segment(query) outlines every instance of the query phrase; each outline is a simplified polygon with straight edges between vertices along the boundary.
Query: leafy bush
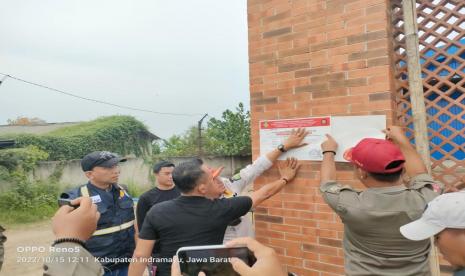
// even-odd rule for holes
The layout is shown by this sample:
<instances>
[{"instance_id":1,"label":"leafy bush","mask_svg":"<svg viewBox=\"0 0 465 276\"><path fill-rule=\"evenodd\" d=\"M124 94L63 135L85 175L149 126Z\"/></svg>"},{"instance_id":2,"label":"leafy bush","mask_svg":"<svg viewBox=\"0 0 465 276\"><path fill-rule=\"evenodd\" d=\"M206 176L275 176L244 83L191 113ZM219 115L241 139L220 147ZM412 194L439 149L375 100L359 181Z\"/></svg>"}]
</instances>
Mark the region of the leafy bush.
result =
<instances>
[{"instance_id":1,"label":"leafy bush","mask_svg":"<svg viewBox=\"0 0 465 276\"><path fill-rule=\"evenodd\" d=\"M41 150L36 146L30 145L24 148L17 148L0 150L0 166L7 170L12 171L16 169L21 169L26 171L30 171L34 168L38 161L47 159L49 155L45 152Z\"/></svg>"},{"instance_id":2,"label":"leafy bush","mask_svg":"<svg viewBox=\"0 0 465 276\"><path fill-rule=\"evenodd\" d=\"M142 194L147 190L147 187L143 187L138 184L134 182L125 182L126 188L127 186L127 191L131 197L138 197Z\"/></svg>"},{"instance_id":3,"label":"leafy bush","mask_svg":"<svg viewBox=\"0 0 465 276\"><path fill-rule=\"evenodd\" d=\"M46 159L48 154L34 146L29 146L25 148L10 149L0 150L0 184L4 185L8 184L9 190L0 193L0 221L3 223L22 223L34 221L49 217L54 213L57 207L58 185L56 182L33 182L29 180L27 175L36 165L38 161Z\"/></svg>"},{"instance_id":4,"label":"leafy bush","mask_svg":"<svg viewBox=\"0 0 465 276\"><path fill-rule=\"evenodd\" d=\"M23 182L16 183L10 190L0 194L0 220L3 223L22 223L31 222L47 218L53 215L57 208L57 199L59 192L58 183L42 182L35 182L21 181Z\"/></svg>"},{"instance_id":5,"label":"leafy bush","mask_svg":"<svg viewBox=\"0 0 465 276\"><path fill-rule=\"evenodd\" d=\"M16 147L24 147L29 145L33 145L49 154L48 160L65 160L80 159L87 154L93 151L105 150L115 152L122 155L133 154L141 156L146 152L152 151L148 147L148 143L152 138L150 133L145 125L141 122L130 116L109 116L71 126L61 128L51 132L42 135L26 134L16 134L5 136L9 138L16 140Z\"/></svg>"}]
</instances>

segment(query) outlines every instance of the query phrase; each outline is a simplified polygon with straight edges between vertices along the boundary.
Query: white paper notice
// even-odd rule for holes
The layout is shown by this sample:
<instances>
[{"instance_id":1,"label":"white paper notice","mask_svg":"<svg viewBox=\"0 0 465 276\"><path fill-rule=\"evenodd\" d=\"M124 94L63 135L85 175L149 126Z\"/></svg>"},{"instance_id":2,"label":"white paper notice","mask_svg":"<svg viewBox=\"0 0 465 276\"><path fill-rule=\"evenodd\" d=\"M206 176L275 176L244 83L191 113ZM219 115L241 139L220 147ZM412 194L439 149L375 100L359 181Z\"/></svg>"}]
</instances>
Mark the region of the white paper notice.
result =
<instances>
[{"instance_id":1,"label":"white paper notice","mask_svg":"<svg viewBox=\"0 0 465 276\"><path fill-rule=\"evenodd\" d=\"M329 117L318 117L298 119L272 120L260 121L260 154L263 155L278 147L290 134L293 129L300 128L304 128L310 132L303 141L309 145L300 148L292 150L281 155L279 159L282 160L288 157L294 157L300 160L321 160L322 157L320 144L326 139L325 134L330 132L330 123L331 118Z\"/></svg>"},{"instance_id":2,"label":"white paper notice","mask_svg":"<svg viewBox=\"0 0 465 276\"><path fill-rule=\"evenodd\" d=\"M343 153L348 149L355 146L358 142L364 138L375 138L384 139L385 135L381 131L386 128L386 115L375 115L373 116L350 116L332 117L331 126L331 134L338 144L338 149L335 161L347 162L343 158Z\"/></svg>"},{"instance_id":3,"label":"white paper notice","mask_svg":"<svg viewBox=\"0 0 465 276\"><path fill-rule=\"evenodd\" d=\"M292 129L300 128L304 128L310 132L304 140L308 145L298 149L294 149L281 155L279 159L282 160L288 157L294 157L300 160L305 160L322 161L321 144L326 138L327 133L331 134L338 143L339 146L336 157L336 161L344 161L343 154L347 149L356 145L362 138L384 138L382 131L386 126L386 118L383 114L375 116L360 116L316 117L295 119L273 120L260 121L259 130L260 128L260 154L263 155L278 147L290 134Z\"/></svg>"}]
</instances>

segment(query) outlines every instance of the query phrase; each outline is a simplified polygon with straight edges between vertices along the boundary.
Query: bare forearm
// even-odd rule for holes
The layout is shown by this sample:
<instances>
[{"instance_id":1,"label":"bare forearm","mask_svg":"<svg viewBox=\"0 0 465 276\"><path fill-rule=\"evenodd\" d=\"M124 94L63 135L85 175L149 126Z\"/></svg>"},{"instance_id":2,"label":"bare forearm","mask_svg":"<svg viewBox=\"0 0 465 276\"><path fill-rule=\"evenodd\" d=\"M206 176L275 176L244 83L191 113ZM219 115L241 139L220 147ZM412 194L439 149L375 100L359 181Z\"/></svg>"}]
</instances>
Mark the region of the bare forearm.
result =
<instances>
[{"instance_id":1,"label":"bare forearm","mask_svg":"<svg viewBox=\"0 0 465 276\"><path fill-rule=\"evenodd\" d=\"M253 206L254 207L258 206L260 204L277 193L286 185L286 181L282 179L275 181L265 185L258 190L256 191L252 194Z\"/></svg>"},{"instance_id":2,"label":"bare forearm","mask_svg":"<svg viewBox=\"0 0 465 276\"><path fill-rule=\"evenodd\" d=\"M139 258L137 261L131 263L129 267L128 274L130 276L142 276L147 266L147 263L142 261L143 260Z\"/></svg>"},{"instance_id":3,"label":"bare forearm","mask_svg":"<svg viewBox=\"0 0 465 276\"><path fill-rule=\"evenodd\" d=\"M137 245L139 233L139 230L138 223L135 223L134 226L134 240L136 245Z\"/></svg>"},{"instance_id":4,"label":"bare forearm","mask_svg":"<svg viewBox=\"0 0 465 276\"><path fill-rule=\"evenodd\" d=\"M151 255L152 250L155 243L155 240L147 240L139 238L138 241L137 246L135 250L133 255L133 259L134 261L130 263L129 270L129 276L142 276L147 265L148 261L148 259Z\"/></svg>"},{"instance_id":5,"label":"bare forearm","mask_svg":"<svg viewBox=\"0 0 465 276\"><path fill-rule=\"evenodd\" d=\"M332 153L327 153L323 154L323 159L321 167L321 173L320 171L321 177L321 182L323 183L330 180L336 180L336 174L335 155Z\"/></svg>"}]
</instances>

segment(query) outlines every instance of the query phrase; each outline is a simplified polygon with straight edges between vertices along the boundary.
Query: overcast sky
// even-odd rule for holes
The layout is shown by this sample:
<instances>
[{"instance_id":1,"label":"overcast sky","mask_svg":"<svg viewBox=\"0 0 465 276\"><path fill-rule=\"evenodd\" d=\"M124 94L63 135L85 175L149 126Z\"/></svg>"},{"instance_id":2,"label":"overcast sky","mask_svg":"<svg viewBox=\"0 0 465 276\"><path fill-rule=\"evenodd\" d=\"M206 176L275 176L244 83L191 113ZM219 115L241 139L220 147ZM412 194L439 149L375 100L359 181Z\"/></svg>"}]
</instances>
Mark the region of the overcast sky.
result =
<instances>
[{"instance_id":1,"label":"overcast sky","mask_svg":"<svg viewBox=\"0 0 465 276\"><path fill-rule=\"evenodd\" d=\"M163 112L186 113L206 113L218 117L226 108L233 109L240 101L249 107L246 0L139 0L135 1L109 0L48 0L36 1L16 0L3 2L0 11L0 72L82 96L124 105ZM77 99L13 80L8 78L0 87L0 124L6 124L6 120L19 116L38 117L50 122L68 122L90 120L100 116L119 114L132 115L145 123L153 133L164 138L181 133L199 120L202 116L167 116L126 110Z\"/></svg>"}]
</instances>

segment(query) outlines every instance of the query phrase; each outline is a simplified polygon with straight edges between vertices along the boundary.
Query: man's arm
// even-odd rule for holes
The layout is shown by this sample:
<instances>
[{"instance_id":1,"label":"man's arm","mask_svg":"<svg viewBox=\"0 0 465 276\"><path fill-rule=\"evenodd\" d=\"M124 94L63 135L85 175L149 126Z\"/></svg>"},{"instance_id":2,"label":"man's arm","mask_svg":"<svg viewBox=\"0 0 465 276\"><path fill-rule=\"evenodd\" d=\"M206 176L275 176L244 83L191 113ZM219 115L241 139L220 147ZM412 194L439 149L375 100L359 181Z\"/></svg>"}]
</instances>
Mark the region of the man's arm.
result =
<instances>
[{"instance_id":1,"label":"man's arm","mask_svg":"<svg viewBox=\"0 0 465 276\"><path fill-rule=\"evenodd\" d=\"M135 229L134 234L134 240L136 245L137 245L139 232L139 228L137 224L138 223L134 224L134 231Z\"/></svg>"},{"instance_id":2,"label":"man's arm","mask_svg":"<svg viewBox=\"0 0 465 276\"><path fill-rule=\"evenodd\" d=\"M327 141L323 142L321 146L323 154L323 160L321 166L321 175L320 179L322 184L332 180L336 180L336 173L335 156L338 146L336 142L333 137L327 134Z\"/></svg>"},{"instance_id":3,"label":"man's arm","mask_svg":"<svg viewBox=\"0 0 465 276\"><path fill-rule=\"evenodd\" d=\"M307 145L307 143L302 143L303 139L308 135L308 131L307 131L303 128L299 128L297 129L293 129L291 132L290 136L283 142L284 150L287 151L297 148L299 148ZM279 158L283 152L276 148L266 154L267 159L273 163Z\"/></svg>"},{"instance_id":4,"label":"man's arm","mask_svg":"<svg viewBox=\"0 0 465 276\"><path fill-rule=\"evenodd\" d=\"M131 276L142 276L146 268L148 263L147 262L148 258L150 258L155 242L155 240L147 240L139 238L138 241L136 248L133 255L133 262L130 263L128 275Z\"/></svg>"},{"instance_id":5,"label":"man's arm","mask_svg":"<svg viewBox=\"0 0 465 276\"><path fill-rule=\"evenodd\" d=\"M252 208L254 208L259 205L264 201L271 197L280 191L287 183L284 179L280 179L275 181L268 184L267 184L258 190L252 193L251 196L253 204L252 203Z\"/></svg>"},{"instance_id":6,"label":"man's arm","mask_svg":"<svg viewBox=\"0 0 465 276\"><path fill-rule=\"evenodd\" d=\"M258 177L271 167L276 160L284 153L276 148L269 152L264 156L260 157L256 160L250 165L240 171L239 175L240 179L231 183L233 187L229 187L235 192L241 193L244 189ZM308 144L302 142L308 133L305 129L301 128L292 130L290 136L283 142L284 150L287 151L307 145Z\"/></svg>"},{"instance_id":7,"label":"man's arm","mask_svg":"<svg viewBox=\"0 0 465 276\"><path fill-rule=\"evenodd\" d=\"M264 186L251 194L252 204L252 208L256 207L264 201L277 193L288 183L293 180L300 166L295 158L289 158L283 166L279 168L281 176L281 179L278 180Z\"/></svg>"},{"instance_id":8,"label":"man's arm","mask_svg":"<svg viewBox=\"0 0 465 276\"><path fill-rule=\"evenodd\" d=\"M444 184L433 180L433 178L428 173L426 165L420 155L412 145L409 140L405 135L401 127L397 126L392 126L383 131L386 135L386 139L390 140L397 145L398 145L405 159L404 167L407 174L410 178L410 181L407 187L420 190L426 198L430 200L443 192L453 192L457 191L457 188L451 185L444 185ZM427 187L426 190L422 188ZM432 189L435 193L431 192Z\"/></svg>"},{"instance_id":9,"label":"man's arm","mask_svg":"<svg viewBox=\"0 0 465 276\"><path fill-rule=\"evenodd\" d=\"M386 138L398 145L403 155L404 155L405 161L404 167L406 172L409 177L413 177L420 174L427 174L428 171L421 157L414 147L411 144L409 140L405 135L401 127L397 126L392 126L383 131L385 132Z\"/></svg>"},{"instance_id":10,"label":"man's arm","mask_svg":"<svg viewBox=\"0 0 465 276\"><path fill-rule=\"evenodd\" d=\"M331 135L327 134L327 140L324 141L321 146L323 154L323 159L321 167L320 178L321 181L320 186L320 191L325 202L341 217L343 217L347 211L343 211L337 207L340 202L340 198L343 193L346 202L351 202L351 204L356 205L358 204L358 192L351 187L346 185L344 186L336 182L336 176L335 154L338 148L338 144Z\"/></svg>"}]
</instances>

